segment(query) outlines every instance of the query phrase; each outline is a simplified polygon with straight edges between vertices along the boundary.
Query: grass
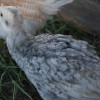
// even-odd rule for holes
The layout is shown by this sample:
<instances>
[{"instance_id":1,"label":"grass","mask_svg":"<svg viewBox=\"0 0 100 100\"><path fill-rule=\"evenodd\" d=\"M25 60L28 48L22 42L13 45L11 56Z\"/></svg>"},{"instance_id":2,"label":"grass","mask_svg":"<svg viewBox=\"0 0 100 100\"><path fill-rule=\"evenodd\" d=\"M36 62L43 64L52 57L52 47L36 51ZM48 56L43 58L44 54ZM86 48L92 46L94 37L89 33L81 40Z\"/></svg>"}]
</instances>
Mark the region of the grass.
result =
<instances>
[{"instance_id":1,"label":"grass","mask_svg":"<svg viewBox=\"0 0 100 100\"><path fill-rule=\"evenodd\" d=\"M24 74L23 71L21 71L17 65L12 59L8 52L7 48L4 41L2 40L0 40L0 100L42 100L34 87L28 80ZM95 46L98 53L100 55L99 53L100 49L100 42L99 38L95 37L85 33L86 32L84 32L73 23L71 22L63 22L58 18L53 19L55 20L49 21L48 22L45 27L43 31L44 32L52 33L56 34L57 33L64 34L68 35L67 34L73 35L73 37L77 39L81 39L87 41L91 44Z\"/></svg>"}]
</instances>

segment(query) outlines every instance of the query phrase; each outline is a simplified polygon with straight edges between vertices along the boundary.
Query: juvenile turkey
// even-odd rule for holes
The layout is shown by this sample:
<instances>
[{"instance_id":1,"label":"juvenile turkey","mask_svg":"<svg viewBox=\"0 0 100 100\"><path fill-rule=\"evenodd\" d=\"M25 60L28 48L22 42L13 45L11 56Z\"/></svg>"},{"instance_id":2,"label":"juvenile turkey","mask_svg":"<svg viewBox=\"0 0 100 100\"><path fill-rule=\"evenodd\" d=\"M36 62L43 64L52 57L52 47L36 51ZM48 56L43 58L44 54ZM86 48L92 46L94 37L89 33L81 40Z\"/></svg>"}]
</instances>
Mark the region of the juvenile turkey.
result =
<instances>
[{"instance_id":1,"label":"juvenile turkey","mask_svg":"<svg viewBox=\"0 0 100 100\"><path fill-rule=\"evenodd\" d=\"M34 36L32 33L31 37L27 34L30 34L26 32L24 28L23 16L21 14L19 10L14 7L0 7L0 20L1 24L6 32L4 40L6 41L9 52L13 58L19 66L25 73L27 77L34 86L35 86L43 100L100 100L100 59L96 54L94 50L91 45L84 41L74 39L70 36L58 34L55 35L45 34Z\"/></svg>"}]
</instances>

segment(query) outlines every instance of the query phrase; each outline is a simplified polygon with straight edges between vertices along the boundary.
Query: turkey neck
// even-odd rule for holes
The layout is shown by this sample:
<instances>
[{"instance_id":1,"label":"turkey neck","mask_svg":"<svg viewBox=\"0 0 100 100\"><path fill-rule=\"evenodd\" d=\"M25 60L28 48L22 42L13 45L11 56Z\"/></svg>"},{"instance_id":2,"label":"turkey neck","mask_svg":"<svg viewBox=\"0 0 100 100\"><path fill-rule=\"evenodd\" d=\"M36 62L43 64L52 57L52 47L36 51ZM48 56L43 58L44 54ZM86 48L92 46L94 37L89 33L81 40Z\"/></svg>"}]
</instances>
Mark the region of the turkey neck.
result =
<instances>
[{"instance_id":1,"label":"turkey neck","mask_svg":"<svg viewBox=\"0 0 100 100\"><path fill-rule=\"evenodd\" d=\"M15 30L11 31L7 37L6 42L7 42L7 46L9 50L10 54L11 53L17 48L20 48L20 44L24 43L26 39L27 40L28 38L28 41L30 37L28 35L23 29L22 31L22 28L18 29L17 31Z\"/></svg>"}]
</instances>

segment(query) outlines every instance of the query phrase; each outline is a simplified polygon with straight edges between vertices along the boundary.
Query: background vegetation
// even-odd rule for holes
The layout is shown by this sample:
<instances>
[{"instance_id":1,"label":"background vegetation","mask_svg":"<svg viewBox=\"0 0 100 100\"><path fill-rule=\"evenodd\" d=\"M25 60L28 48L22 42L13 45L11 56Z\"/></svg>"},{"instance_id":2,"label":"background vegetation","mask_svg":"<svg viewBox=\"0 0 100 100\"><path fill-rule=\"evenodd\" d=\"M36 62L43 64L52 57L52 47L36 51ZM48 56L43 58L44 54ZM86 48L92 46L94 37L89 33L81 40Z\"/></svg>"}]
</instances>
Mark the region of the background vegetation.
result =
<instances>
[{"instance_id":1,"label":"background vegetation","mask_svg":"<svg viewBox=\"0 0 100 100\"><path fill-rule=\"evenodd\" d=\"M21 71L14 61L12 59L8 52L7 48L4 41L2 40L0 40L0 100L42 100L38 94L35 88L34 87L28 80L24 74L23 71ZM43 32L49 33L53 33L55 34L59 33L62 34L71 35L75 38L77 39L81 39L87 41L91 44L95 46L99 56L100 54L99 55L100 51L100 39L97 37L92 36L88 34L87 34L84 32L73 23L71 22L64 22L59 19L60 18L55 18L54 20L50 21L48 21L48 22L43 30Z\"/></svg>"}]
</instances>

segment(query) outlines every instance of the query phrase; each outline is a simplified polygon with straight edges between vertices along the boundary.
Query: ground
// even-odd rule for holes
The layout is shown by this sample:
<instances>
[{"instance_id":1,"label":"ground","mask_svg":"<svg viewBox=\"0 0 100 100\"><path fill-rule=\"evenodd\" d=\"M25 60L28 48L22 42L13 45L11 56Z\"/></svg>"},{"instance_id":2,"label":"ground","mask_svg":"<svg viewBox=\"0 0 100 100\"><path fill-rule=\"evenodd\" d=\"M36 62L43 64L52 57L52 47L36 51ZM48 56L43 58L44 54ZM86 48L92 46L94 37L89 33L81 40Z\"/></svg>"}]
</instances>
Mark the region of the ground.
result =
<instances>
[{"instance_id":1,"label":"ground","mask_svg":"<svg viewBox=\"0 0 100 100\"><path fill-rule=\"evenodd\" d=\"M12 59L8 52L7 48L4 41L2 40L0 40L0 100L42 100L38 94L35 88L34 87L28 80L24 74ZM83 31L78 26L72 22L66 22L62 21L58 18L54 18L54 20L50 21L48 21L46 25L45 26L45 27L42 32L51 33L57 34L57 33L69 35L69 34L73 36L74 38L83 40L87 41L92 45L96 47L95 49L100 57L100 38L90 35L87 33Z\"/></svg>"}]
</instances>

